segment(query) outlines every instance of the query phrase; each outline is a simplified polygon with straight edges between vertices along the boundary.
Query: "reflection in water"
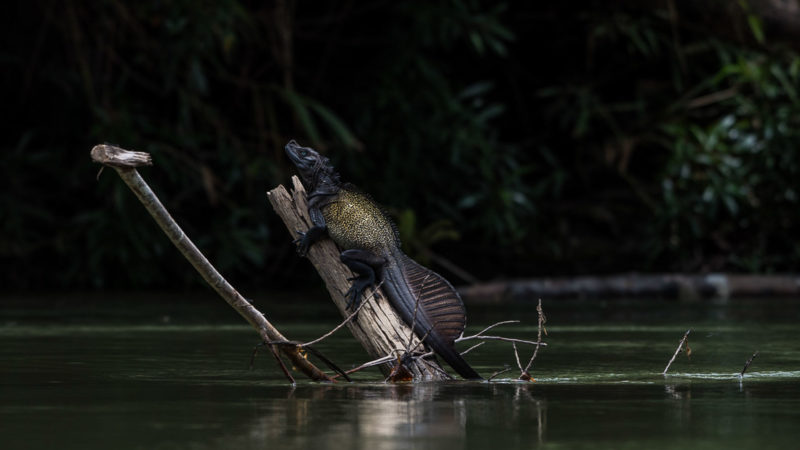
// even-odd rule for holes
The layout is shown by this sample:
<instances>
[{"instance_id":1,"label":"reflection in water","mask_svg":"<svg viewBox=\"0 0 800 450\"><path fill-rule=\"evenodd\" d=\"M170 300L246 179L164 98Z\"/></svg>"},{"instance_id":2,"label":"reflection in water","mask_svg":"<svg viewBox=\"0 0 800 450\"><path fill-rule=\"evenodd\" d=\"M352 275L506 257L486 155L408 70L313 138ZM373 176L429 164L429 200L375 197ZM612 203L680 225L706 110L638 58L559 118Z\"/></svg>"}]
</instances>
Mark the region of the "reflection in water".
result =
<instances>
[{"instance_id":1,"label":"reflection in water","mask_svg":"<svg viewBox=\"0 0 800 450\"><path fill-rule=\"evenodd\" d=\"M675 400L673 403L672 416L668 422L680 424L681 428L688 427L692 419L691 410L692 404L691 402L692 396L690 383L682 384L673 383L675 384L665 384L664 388L669 398Z\"/></svg>"},{"instance_id":2,"label":"reflection in water","mask_svg":"<svg viewBox=\"0 0 800 450\"><path fill-rule=\"evenodd\" d=\"M506 429L519 443L535 445L544 443L547 420L545 401L534 398L528 385L519 383L471 384L416 383L396 385L375 384L287 387L285 402L276 402L273 396L263 405L255 405L256 413L234 437L226 436L220 438L220 444L248 443L258 442L266 444L279 442L283 445L318 445L354 448L382 449L440 447L462 448L467 446L468 430L472 427L484 427L496 441L497 433ZM479 443L488 433L473 433L474 443Z\"/></svg>"},{"instance_id":3,"label":"reflection in water","mask_svg":"<svg viewBox=\"0 0 800 450\"><path fill-rule=\"evenodd\" d=\"M527 416L531 406L533 406L536 417L536 435L538 444L543 444L544 440L547 420L546 411L546 404L544 400L534 398L529 389L530 384L514 382L512 385L494 385L495 391L499 388L504 387L512 387L513 397L512 408L513 414L512 418L513 422L528 422L531 418Z\"/></svg>"},{"instance_id":4,"label":"reflection in water","mask_svg":"<svg viewBox=\"0 0 800 450\"><path fill-rule=\"evenodd\" d=\"M438 389L434 384L393 386L383 391L387 397L378 399L365 398L359 401L358 411L357 432L361 439L369 443L372 439L376 439L371 448L395 448L398 441L407 442L416 439L445 439L454 445L461 445L465 437L467 415L466 410L466 402L462 399L447 399L437 400Z\"/></svg>"}]
</instances>

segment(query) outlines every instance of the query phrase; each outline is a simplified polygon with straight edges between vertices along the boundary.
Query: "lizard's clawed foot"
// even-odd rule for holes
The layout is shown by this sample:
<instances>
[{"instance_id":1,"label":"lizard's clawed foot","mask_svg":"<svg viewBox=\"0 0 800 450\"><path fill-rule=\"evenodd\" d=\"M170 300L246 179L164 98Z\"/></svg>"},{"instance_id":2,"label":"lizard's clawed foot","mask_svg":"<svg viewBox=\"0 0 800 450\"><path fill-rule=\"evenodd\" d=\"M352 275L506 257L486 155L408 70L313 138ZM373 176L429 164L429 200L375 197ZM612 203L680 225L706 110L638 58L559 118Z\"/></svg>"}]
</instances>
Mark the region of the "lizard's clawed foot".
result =
<instances>
[{"instance_id":1,"label":"lizard's clawed foot","mask_svg":"<svg viewBox=\"0 0 800 450\"><path fill-rule=\"evenodd\" d=\"M293 242L296 246L297 253L302 257L307 256L308 251L311 244L310 240L306 232L301 231L297 229L298 238L293 240Z\"/></svg>"},{"instance_id":2,"label":"lizard's clawed foot","mask_svg":"<svg viewBox=\"0 0 800 450\"><path fill-rule=\"evenodd\" d=\"M374 283L373 277L366 277L362 276L360 277L354 277L350 279L353 283L345 295L347 299L347 309L354 310L360 305L362 293L366 290L366 288Z\"/></svg>"}]
</instances>

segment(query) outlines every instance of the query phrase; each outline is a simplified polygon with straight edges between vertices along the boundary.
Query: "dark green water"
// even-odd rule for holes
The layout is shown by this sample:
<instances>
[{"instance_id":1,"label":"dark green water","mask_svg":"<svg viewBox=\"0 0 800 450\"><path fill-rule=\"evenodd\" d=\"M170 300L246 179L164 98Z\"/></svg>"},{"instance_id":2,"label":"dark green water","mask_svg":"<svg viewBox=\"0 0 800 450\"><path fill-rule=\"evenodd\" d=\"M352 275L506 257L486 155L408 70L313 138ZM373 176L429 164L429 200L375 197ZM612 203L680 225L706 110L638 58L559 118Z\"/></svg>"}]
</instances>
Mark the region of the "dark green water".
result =
<instances>
[{"instance_id":1,"label":"dark green water","mask_svg":"<svg viewBox=\"0 0 800 450\"><path fill-rule=\"evenodd\" d=\"M357 383L318 384L302 381L290 387L266 354L259 357L253 371L247 369L256 335L219 301L209 298L166 302L144 295L106 301L66 298L54 304L26 299L0 301L0 448L131 448L154 449L187 448L591 448L595 449L644 448L796 448L800 432L800 302L768 300L707 304L648 301L611 302L545 301L549 346L540 352L532 370L537 382L383 384L378 372L364 374ZM317 337L337 322L328 304L290 303L284 306L260 305L289 337L303 340ZM535 312L525 307L499 308L469 307L472 332L499 319L521 318L524 324L498 330L508 335L535 340ZM485 376L515 362L509 344L486 344L468 357ZM363 361L365 357L345 330L318 347L343 366ZM694 330L690 336L691 360L680 354L666 378L660 374L687 327ZM745 361L756 350L761 351L743 380L737 376Z\"/></svg>"}]
</instances>

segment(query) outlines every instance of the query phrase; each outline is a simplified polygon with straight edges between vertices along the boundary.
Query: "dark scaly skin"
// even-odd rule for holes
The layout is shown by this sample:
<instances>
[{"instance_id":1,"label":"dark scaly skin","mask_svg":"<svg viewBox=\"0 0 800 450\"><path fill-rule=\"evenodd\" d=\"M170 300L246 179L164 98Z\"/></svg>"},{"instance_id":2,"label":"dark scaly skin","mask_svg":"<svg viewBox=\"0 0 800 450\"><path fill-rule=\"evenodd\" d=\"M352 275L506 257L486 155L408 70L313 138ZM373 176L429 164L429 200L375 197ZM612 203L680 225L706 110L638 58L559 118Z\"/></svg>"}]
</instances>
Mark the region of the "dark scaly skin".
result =
<instances>
[{"instance_id":1,"label":"dark scaly skin","mask_svg":"<svg viewBox=\"0 0 800 450\"><path fill-rule=\"evenodd\" d=\"M347 295L349 308L356 308L366 287L375 285L377 278L383 277L385 291L394 308L410 327L413 323L415 333L464 378L473 379L481 378L454 348L453 340L463 329L465 316L462 302L453 287L440 276L414 262L400 250L400 241L393 223L375 202L367 195L340 181L339 177L327 159L312 149L300 146L292 140L286 147L287 154L298 169L308 193L309 211L313 225L307 232L299 232L300 237L296 241L300 255L304 255L312 244L327 233L342 250L340 259L357 274ZM435 291L429 297L435 306L429 306L434 312L430 315L420 304L420 298L430 291ZM437 294L443 298L443 314L436 315ZM419 285L410 285L410 272L418 281Z\"/></svg>"},{"instance_id":2,"label":"dark scaly skin","mask_svg":"<svg viewBox=\"0 0 800 450\"><path fill-rule=\"evenodd\" d=\"M395 230L391 222L377 205L365 194L355 191L342 188L337 196L335 201L328 204L322 210L329 236L342 248L349 249L362 249L369 250L377 254L385 253L388 249L401 246Z\"/></svg>"}]
</instances>

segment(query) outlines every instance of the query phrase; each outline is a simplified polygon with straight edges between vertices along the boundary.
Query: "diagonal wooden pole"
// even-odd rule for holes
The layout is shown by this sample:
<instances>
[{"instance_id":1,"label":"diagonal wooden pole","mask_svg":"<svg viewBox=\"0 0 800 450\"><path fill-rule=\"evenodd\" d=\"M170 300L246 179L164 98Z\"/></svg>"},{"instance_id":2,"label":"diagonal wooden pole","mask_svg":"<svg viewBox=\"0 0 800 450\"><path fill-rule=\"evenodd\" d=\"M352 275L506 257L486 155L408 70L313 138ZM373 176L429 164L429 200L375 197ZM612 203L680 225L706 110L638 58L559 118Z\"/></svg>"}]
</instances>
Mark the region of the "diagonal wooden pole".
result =
<instances>
[{"instance_id":1,"label":"diagonal wooden pole","mask_svg":"<svg viewBox=\"0 0 800 450\"><path fill-rule=\"evenodd\" d=\"M662 375L666 375L671 365L674 361L684 346L686 342L691 331L691 328L685 332L683 337L680 341L678 346L675 352L662 373Z\"/></svg>"},{"instance_id":2,"label":"diagonal wooden pole","mask_svg":"<svg viewBox=\"0 0 800 450\"><path fill-rule=\"evenodd\" d=\"M186 235L139 174L135 167L153 164L149 154L141 152L135 152L109 145L97 145L91 151L91 156L94 161L114 169L133 192L172 242L211 287L232 307L255 328L264 341L288 341L285 337L252 305L240 295L210 263ZM330 377L306 359L297 347L279 346L280 350L291 360L293 365L312 380L319 381L333 381Z\"/></svg>"}]
</instances>

